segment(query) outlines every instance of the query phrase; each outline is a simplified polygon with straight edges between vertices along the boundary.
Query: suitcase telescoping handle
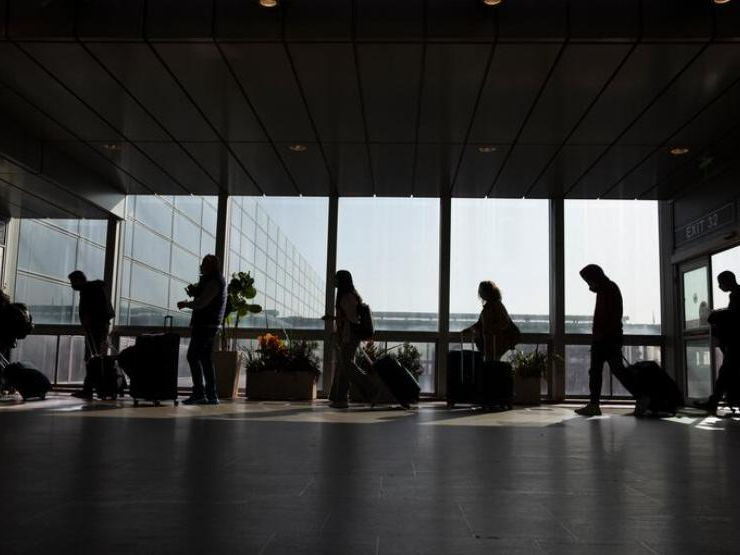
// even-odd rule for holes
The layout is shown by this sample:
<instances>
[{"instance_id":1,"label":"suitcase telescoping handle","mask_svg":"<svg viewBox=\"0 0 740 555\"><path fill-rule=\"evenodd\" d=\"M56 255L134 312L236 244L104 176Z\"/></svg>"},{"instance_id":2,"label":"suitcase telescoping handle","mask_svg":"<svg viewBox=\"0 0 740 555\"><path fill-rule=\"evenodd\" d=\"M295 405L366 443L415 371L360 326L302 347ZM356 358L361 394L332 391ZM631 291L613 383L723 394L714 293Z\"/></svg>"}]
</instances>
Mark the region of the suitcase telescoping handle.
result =
<instances>
[{"instance_id":1,"label":"suitcase telescoping handle","mask_svg":"<svg viewBox=\"0 0 740 555\"><path fill-rule=\"evenodd\" d=\"M461 373L461 382L464 382L464 368L465 364L464 357L464 333L462 330L460 333L460 339ZM475 379L475 356L471 356L471 379L474 383ZM471 338L471 345L475 351L475 342Z\"/></svg>"},{"instance_id":2,"label":"suitcase telescoping handle","mask_svg":"<svg viewBox=\"0 0 740 555\"><path fill-rule=\"evenodd\" d=\"M174 319L172 315L168 315L164 317L164 330L172 332L174 328Z\"/></svg>"}]
</instances>

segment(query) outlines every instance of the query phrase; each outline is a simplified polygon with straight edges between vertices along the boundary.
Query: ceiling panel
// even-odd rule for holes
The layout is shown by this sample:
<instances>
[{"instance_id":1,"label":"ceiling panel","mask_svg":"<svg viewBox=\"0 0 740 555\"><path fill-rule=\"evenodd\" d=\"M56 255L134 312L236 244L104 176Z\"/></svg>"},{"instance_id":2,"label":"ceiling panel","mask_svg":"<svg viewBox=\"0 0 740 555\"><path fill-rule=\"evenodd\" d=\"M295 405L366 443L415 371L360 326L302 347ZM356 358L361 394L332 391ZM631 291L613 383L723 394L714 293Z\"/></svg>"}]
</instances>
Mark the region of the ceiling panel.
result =
<instances>
[{"instance_id":1,"label":"ceiling panel","mask_svg":"<svg viewBox=\"0 0 740 555\"><path fill-rule=\"evenodd\" d=\"M75 14L77 2L65 1L53 1L43 0L29 1L16 0L10 1L2 15L7 15L7 29L10 36L15 37L33 38L64 37L73 37L75 28Z\"/></svg>"},{"instance_id":2,"label":"ceiling panel","mask_svg":"<svg viewBox=\"0 0 740 555\"><path fill-rule=\"evenodd\" d=\"M265 141L266 137L254 113L243 95L238 83L230 72L217 47L211 43L158 43L154 47L207 119L217 130L221 138L227 141Z\"/></svg>"},{"instance_id":3,"label":"ceiling panel","mask_svg":"<svg viewBox=\"0 0 740 555\"><path fill-rule=\"evenodd\" d=\"M268 133L273 140L287 142L309 142L315 139L290 63L283 46L279 44L223 44L222 48L260 118L266 127Z\"/></svg>"},{"instance_id":4,"label":"ceiling panel","mask_svg":"<svg viewBox=\"0 0 740 555\"><path fill-rule=\"evenodd\" d=\"M637 164L651 152L653 147L644 145L617 145L608 150L595 166L586 173L566 194L566 198L599 198L612 185L622 179L627 170Z\"/></svg>"},{"instance_id":5,"label":"ceiling panel","mask_svg":"<svg viewBox=\"0 0 740 555\"><path fill-rule=\"evenodd\" d=\"M65 219L79 217L80 216L67 209L63 209L50 203L42 198L27 193L17 186L15 186L6 181L0 175L0 215L4 217L27 218L46 218Z\"/></svg>"},{"instance_id":6,"label":"ceiling panel","mask_svg":"<svg viewBox=\"0 0 740 555\"><path fill-rule=\"evenodd\" d=\"M356 0L356 35L359 40L394 40L403 41L418 40L423 37L424 14L424 0L406 0L402 3L395 0Z\"/></svg>"},{"instance_id":7,"label":"ceiling panel","mask_svg":"<svg viewBox=\"0 0 740 555\"><path fill-rule=\"evenodd\" d=\"M209 143L199 142L197 143L182 143L182 145L205 170L210 175L217 181L222 189L230 190L230 180L234 181L234 186L240 190L251 189L251 194L257 194L258 192L253 179L247 174L239 163L222 143Z\"/></svg>"},{"instance_id":8,"label":"ceiling panel","mask_svg":"<svg viewBox=\"0 0 740 555\"><path fill-rule=\"evenodd\" d=\"M290 0L290 3L283 4L281 9L285 11L285 37L290 40L347 40L351 38L352 30L352 17L353 3L345 0Z\"/></svg>"},{"instance_id":9,"label":"ceiling panel","mask_svg":"<svg viewBox=\"0 0 740 555\"><path fill-rule=\"evenodd\" d=\"M131 99L115 80L111 78L101 66L78 43L29 43L23 46L35 58L60 80L119 133L130 140L156 141L167 140L168 136L154 120Z\"/></svg>"},{"instance_id":10,"label":"ceiling panel","mask_svg":"<svg viewBox=\"0 0 740 555\"><path fill-rule=\"evenodd\" d=\"M179 38L211 37L213 28L213 0L150 0L145 3L147 7L146 36L152 38L164 38L168 39Z\"/></svg>"},{"instance_id":11,"label":"ceiling panel","mask_svg":"<svg viewBox=\"0 0 740 555\"><path fill-rule=\"evenodd\" d=\"M681 70L699 49L698 45L664 44L641 44L635 50L612 82L583 120L569 141L573 144L611 144L639 114Z\"/></svg>"},{"instance_id":12,"label":"ceiling panel","mask_svg":"<svg viewBox=\"0 0 740 555\"><path fill-rule=\"evenodd\" d=\"M420 144L418 148L413 192L414 196L431 197L438 197L450 191L453 177L464 145L456 144L451 145L443 144Z\"/></svg>"},{"instance_id":13,"label":"ceiling panel","mask_svg":"<svg viewBox=\"0 0 740 555\"><path fill-rule=\"evenodd\" d=\"M519 139L520 143L543 144L559 144L563 142L590 105L597 97L629 50L629 46L609 44L601 45L574 44L567 47L560 58Z\"/></svg>"},{"instance_id":14,"label":"ceiling panel","mask_svg":"<svg viewBox=\"0 0 740 555\"><path fill-rule=\"evenodd\" d=\"M642 2L643 24L643 31L645 36L653 38L670 38L683 37L697 39L710 38L712 30L711 2L705 2L693 0L650 0Z\"/></svg>"},{"instance_id":15,"label":"ceiling panel","mask_svg":"<svg viewBox=\"0 0 740 555\"><path fill-rule=\"evenodd\" d=\"M379 196L408 196L412 194L414 151L414 146L409 144L372 144L370 148L373 173L375 180L375 193Z\"/></svg>"},{"instance_id":16,"label":"ceiling panel","mask_svg":"<svg viewBox=\"0 0 740 555\"><path fill-rule=\"evenodd\" d=\"M234 38L258 40L280 40L282 31L282 10L268 9L262 8L258 2L239 0L217 0L215 31L216 35L221 38Z\"/></svg>"},{"instance_id":17,"label":"ceiling panel","mask_svg":"<svg viewBox=\"0 0 740 555\"><path fill-rule=\"evenodd\" d=\"M272 145L265 143L231 143L230 146L232 150L254 178L261 192L272 195L284 196L297 194L296 188Z\"/></svg>"},{"instance_id":18,"label":"ceiling panel","mask_svg":"<svg viewBox=\"0 0 740 555\"><path fill-rule=\"evenodd\" d=\"M0 114L11 114L14 119L22 123L28 132L36 137L40 140L55 141L61 141L74 140L74 138L70 133L47 116L26 99L4 85L0 84Z\"/></svg>"},{"instance_id":19,"label":"ceiling panel","mask_svg":"<svg viewBox=\"0 0 740 555\"><path fill-rule=\"evenodd\" d=\"M527 145L517 144L513 148L492 190L491 195L500 198L520 198L526 195L531 185L544 169L558 148L550 145Z\"/></svg>"},{"instance_id":20,"label":"ceiling panel","mask_svg":"<svg viewBox=\"0 0 740 555\"><path fill-rule=\"evenodd\" d=\"M736 2L730 2L719 5L714 5L716 32L718 37L725 39L736 39L740 38L740 5Z\"/></svg>"},{"instance_id":21,"label":"ceiling panel","mask_svg":"<svg viewBox=\"0 0 740 555\"><path fill-rule=\"evenodd\" d=\"M185 188L180 194L192 194L213 195L218 193L219 187L214 176L207 174L182 147L174 143L168 142L141 142L136 145L150 157L171 176Z\"/></svg>"},{"instance_id":22,"label":"ceiling panel","mask_svg":"<svg viewBox=\"0 0 740 555\"><path fill-rule=\"evenodd\" d=\"M550 163L546 170L527 194L528 197L539 198L560 198L608 147L604 145L565 145Z\"/></svg>"},{"instance_id":23,"label":"ceiling panel","mask_svg":"<svg viewBox=\"0 0 740 555\"><path fill-rule=\"evenodd\" d=\"M569 0L569 26L571 39L596 39L600 40L637 38L640 31L640 0L600 0L596 2L592 0Z\"/></svg>"},{"instance_id":24,"label":"ceiling panel","mask_svg":"<svg viewBox=\"0 0 740 555\"><path fill-rule=\"evenodd\" d=\"M350 143L326 143L324 146L330 170L340 196L372 196L374 190L366 144Z\"/></svg>"},{"instance_id":25,"label":"ceiling panel","mask_svg":"<svg viewBox=\"0 0 740 555\"><path fill-rule=\"evenodd\" d=\"M148 45L136 43L90 43L88 47L116 78L177 141L211 141L216 139L215 134L175 81L167 72Z\"/></svg>"},{"instance_id":26,"label":"ceiling panel","mask_svg":"<svg viewBox=\"0 0 740 555\"><path fill-rule=\"evenodd\" d=\"M111 184L119 190L127 194L146 194L152 192L133 178L120 166L116 164L112 157L104 155L99 145L75 141L67 141L69 142L53 143L53 147L68 155L86 168L102 176L105 181Z\"/></svg>"},{"instance_id":27,"label":"ceiling panel","mask_svg":"<svg viewBox=\"0 0 740 555\"><path fill-rule=\"evenodd\" d=\"M151 191L161 194L182 194L187 191L169 174L130 143L117 143L115 149L104 148L104 143L92 143L92 147L97 149L114 164L122 168Z\"/></svg>"},{"instance_id":28,"label":"ceiling panel","mask_svg":"<svg viewBox=\"0 0 740 555\"><path fill-rule=\"evenodd\" d=\"M498 28L499 40L518 39L525 37L529 39L561 39L566 36L567 26L567 0L549 0L545 3L541 0L516 0L516 2L505 2L500 6L495 8L499 19Z\"/></svg>"},{"instance_id":29,"label":"ceiling panel","mask_svg":"<svg viewBox=\"0 0 740 555\"><path fill-rule=\"evenodd\" d=\"M435 40L492 41L495 35L495 11L485 6L480 2L472 2L468 0L427 0L426 14L428 38Z\"/></svg>"},{"instance_id":30,"label":"ceiling panel","mask_svg":"<svg viewBox=\"0 0 740 555\"><path fill-rule=\"evenodd\" d=\"M289 149L290 143L277 144L278 152L292 176L301 194L316 196L327 196L331 189L330 178L319 147L318 143L306 143L307 149L303 152L294 152Z\"/></svg>"},{"instance_id":31,"label":"ceiling panel","mask_svg":"<svg viewBox=\"0 0 740 555\"><path fill-rule=\"evenodd\" d=\"M464 150L463 157L452 190L452 196L481 198L488 194L492 184L504 161L508 152L508 145L498 145L494 152L483 153L479 151L479 145L467 145Z\"/></svg>"},{"instance_id":32,"label":"ceiling panel","mask_svg":"<svg viewBox=\"0 0 740 555\"><path fill-rule=\"evenodd\" d=\"M645 159L641 164L613 186L611 190L602 193L602 198L619 199L639 198L647 191L655 187L659 181L682 166L686 162L678 157L673 156L665 149L659 149Z\"/></svg>"},{"instance_id":33,"label":"ceiling panel","mask_svg":"<svg viewBox=\"0 0 740 555\"><path fill-rule=\"evenodd\" d=\"M627 144L660 144L679 129L683 123L696 114L705 105L740 77L740 43L710 45L704 52L625 134L620 142Z\"/></svg>"},{"instance_id":34,"label":"ceiling panel","mask_svg":"<svg viewBox=\"0 0 740 555\"><path fill-rule=\"evenodd\" d=\"M418 45L360 45L358 54L369 136L370 142L411 142L415 141L417 107L422 56L422 47Z\"/></svg>"},{"instance_id":35,"label":"ceiling panel","mask_svg":"<svg viewBox=\"0 0 740 555\"><path fill-rule=\"evenodd\" d=\"M51 114L74 133L85 139L116 142L121 138L112 128L94 114L17 48L9 43L0 43L0 81L46 112Z\"/></svg>"},{"instance_id":36,"label":"ceiling panel","mask_svg":"<svg viewBox=\"0 0 740 555\"><path fill-rule=\"evenodd\" d=\"M290 51L295 63L297 75L306 97L310 112L322 141L343 142L363 141L365 137L362 118L362 114L352 46L348 44L303 44L290 46Z\"/></svg>"},{"instance_id":37,"label":"ceiling panel","mask_svg":"<svg viewBox=\"0 0 740 555\"><path fill-rule=\"evenodd\" d=\"M501 144L513 142L523 123L560 49L560 45L548 44L499 44L496 48L471 133L470 142Z\"/></svg>"},{"instance_id":38,"label":"ceiling panel","mask_svg":"<svg viewBox=\"0 0 740 555\"><path fill-rule=\"evenodd\" d=\"M465 142L475 106L477 96L481 88L491 47L486 45L468 45L430 44L426 51L424 82L421 95L421 109L419 127L419 141L424 142Z\"/></svg>"},{"instance_id":39,"label":"ceiling panel","mask_svg":"<svg viewBox=\"0 0 740 555\"><path fill-rule=\"evenodd\" d=\"M96 0L92 2L78 2L78 32L81 37L102 39L107 40L134 37L140 37L144 29L145 0L134 1L120 0Z\"/></svg>"}]
</instances>

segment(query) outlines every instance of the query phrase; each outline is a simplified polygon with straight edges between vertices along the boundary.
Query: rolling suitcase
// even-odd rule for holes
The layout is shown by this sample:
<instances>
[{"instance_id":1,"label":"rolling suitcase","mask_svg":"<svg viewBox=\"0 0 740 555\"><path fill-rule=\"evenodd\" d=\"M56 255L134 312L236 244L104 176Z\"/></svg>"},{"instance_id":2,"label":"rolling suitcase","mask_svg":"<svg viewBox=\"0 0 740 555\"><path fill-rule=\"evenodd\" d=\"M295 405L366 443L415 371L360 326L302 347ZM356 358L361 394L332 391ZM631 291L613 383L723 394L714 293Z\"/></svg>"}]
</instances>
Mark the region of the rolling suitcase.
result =
<instances>
[{"instance_id":1,"label":"rolling suitcase","mask_svg":"<svg viewBox=\"0 0 740 555\"><path fill-rule=\"evenodd\" d=\"M373 364L373 368L377 375L389 391L402 407L407 408L413 403L418 402L420 392L420 388L419 384L412 374L395 359L388 356L384 356L377 359Z\"/></svg>"},{"instance_id":2,"label":"rolling suitcase","mask_svg":"<svg viewBox=\"0 0 740 555\"><path fill-rule=\"evenodd\" d=\"M31 364L19 362L8 363L4 361L5 366L2 371L2 378L6 387L10 387L19 393L24 400L35 399L39 399L43 400L48 392L51 388L51 384L48 378Z\"/></svg>"},{"instance_id":3,"label":"rolling suitcase","mask_svg":"<svg viewBox=\"0 0 740 555\"><path fill-rule=\"evenodd\" d=\"M478 399L475 380L475 370L483 367L483 359L482 355L479 351L462 349L459 351L450 351L447 355L447 380L446 378L447 389L446 399L448 408L453 408L458 403L477 403Z\"/></svg>"},{"instance_id":4,"label":"rolling suitcase","mask_svg":"<svg viewBox=\"0 0 740 555\"><path fill-rule=\"evenodd\" d=\"M115 400L120 395L124 394L126 386L126 380L124 375L117 363L115 356L103 355L94 354L86 363L86 374L84 382L83 389L91 392L96 391L100 399L111 399Z\"/></svg>"},{"instance_id":5,"label":"rolling suitcase","mask_svg":"<svg viewBox=\"0 0 740 555\"><path fill-rule=\"evenodd\" d=\"M514 394L514 383L512 366L508 362L498 361L492 361L488 362L484 362L481 370L476 373L476 388L478 396L478 402L483 406L489 408L498 408L508 410L513 409L512 405Z\"/></svg>"},{"instance_id":6,"label":"rolling suitcase","mask_svg":"<svg viewBox=\"0 0 740 555\"><path fill-rule=\"evenodd\" d=\"M631 395L638 400L648 397L646 409L656 413L666 413L675 414L678 408L683 405L683 396L674 380L654 361L640 361L631 365L625 357L625 367L621 370L612 371L614 375Z\"/></svg>"},{"instance_id":7,"label":"rolling suitcase","mask_svg":"<svg viewBox=\"0 0 740 555\"><path fill-rule=\"evenodd\" d=\"M122 359L128 367L130 383L129 392L134 401L134 406L138 405L140 400L151 401L156 405L165 400L173 400L176 407L178 403L178 371L180 336L172 331L173 327L173 319L169 315L165 319L165 332L157 334L147 334L136 337L133 357L127 352ZM134 362L129 361L132 357Z\"/></svg>"}]
</instances>

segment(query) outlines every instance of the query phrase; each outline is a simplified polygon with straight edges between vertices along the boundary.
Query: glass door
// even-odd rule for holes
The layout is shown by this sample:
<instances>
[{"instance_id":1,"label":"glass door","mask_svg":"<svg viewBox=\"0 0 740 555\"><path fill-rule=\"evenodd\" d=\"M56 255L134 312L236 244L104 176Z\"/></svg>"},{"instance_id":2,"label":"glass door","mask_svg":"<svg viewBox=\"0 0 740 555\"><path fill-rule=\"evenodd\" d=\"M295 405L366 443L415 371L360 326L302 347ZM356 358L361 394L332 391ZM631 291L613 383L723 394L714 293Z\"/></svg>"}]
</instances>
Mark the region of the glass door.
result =
<instances>
[{"instance_id":1,"label":"glass door","mask_svg":"<svg viewBox=\"0 0 740 555\"><path fill-rule=\"evenodd\" d=\"M687 389L686 394L689 399L698 399L705 398L711 393L714 376L711 347L711 340L707 321L712 305L712 295L710 277L710 265L707 257L696 261L682 265L680 269L680 277L682 301L682 333Z\"/></svg>"}]
</instances>

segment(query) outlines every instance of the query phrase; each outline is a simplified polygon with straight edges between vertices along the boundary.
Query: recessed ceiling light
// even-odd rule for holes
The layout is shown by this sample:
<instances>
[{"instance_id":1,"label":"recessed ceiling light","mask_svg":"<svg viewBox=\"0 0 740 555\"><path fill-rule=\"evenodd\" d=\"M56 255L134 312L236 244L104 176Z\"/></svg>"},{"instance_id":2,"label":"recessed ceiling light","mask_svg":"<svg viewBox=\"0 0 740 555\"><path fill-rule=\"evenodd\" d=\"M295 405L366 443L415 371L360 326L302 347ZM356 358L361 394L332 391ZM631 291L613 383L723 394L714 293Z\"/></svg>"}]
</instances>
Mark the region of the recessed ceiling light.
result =
<instances>
[{"instance_id":1,"label":"recessed ceiling light","mask_svg":"<svg viewBox=\"0 0 740 555\"><path fill-rule=\"evenodd\" d=\"M307 146L303 144L301 144L295 143L297 144L292 144L288 147L290 151L297 152L303 152L307 150Z\"/></svg>"},{"instance_id":2,"label":"recessed ceiling light","mask_svg":"<svg viewBox=\"0 0 740 555\"><path fill-rule=\"evenodd\" d=\"M118 151L122 150L122 146L120 144L114 143L105 143L100 146L105 150L110 151Z\"/></svg>"},{"instance_id":3,"label":"recessed ceiling light","mask_svg":"<svg viewBox=\"0 0 740 555\"><path fill-rule=\"evenodd\" d=\"M713 0L715 4L722 5L722 4L726 4L730 2L730 0Z\"/></svg>"},{"instance_id":4,"label":"recessed ceiling light","mask_svg":"<svg viewBox=\"0 0 740 555\"><path fill-rule=\"evenodd\" d=\"M267 8L273 8L277 6L278 4L278 0L259 0L260 7L261 6Z\"/></svg>"},{"instance_id":5,"label":"recessed ceiling light","mask_svg":"<svg viewBox=\"0 0 740 555\"><path fill-rule=\"evenodd\" d=\"M674 156L681 156L687 154L691 150L687 147L678 146L670 149L670 154Z\"/></svg>"},{"instance_id":6,"label":"recessed ceiling light","mask_svg":"<svg viewBox=\"0 0 740 555\"><path fill-rule=\"evenodd\" d=\"M482 153L491 153L496 151L496 147L492 145L482 145L478 147L478 151Z\"/></svg>"},{"instance_id":7,"label":"recessed ceiling light","mask_svg":"<svg viewBox=\"0 0 740 555\"><path fill-rule=\"evenodd\" d=\"M496 6L502 4L503 0L482 0L483 4L487 6Z\"/></svg>"}]
</instances>

